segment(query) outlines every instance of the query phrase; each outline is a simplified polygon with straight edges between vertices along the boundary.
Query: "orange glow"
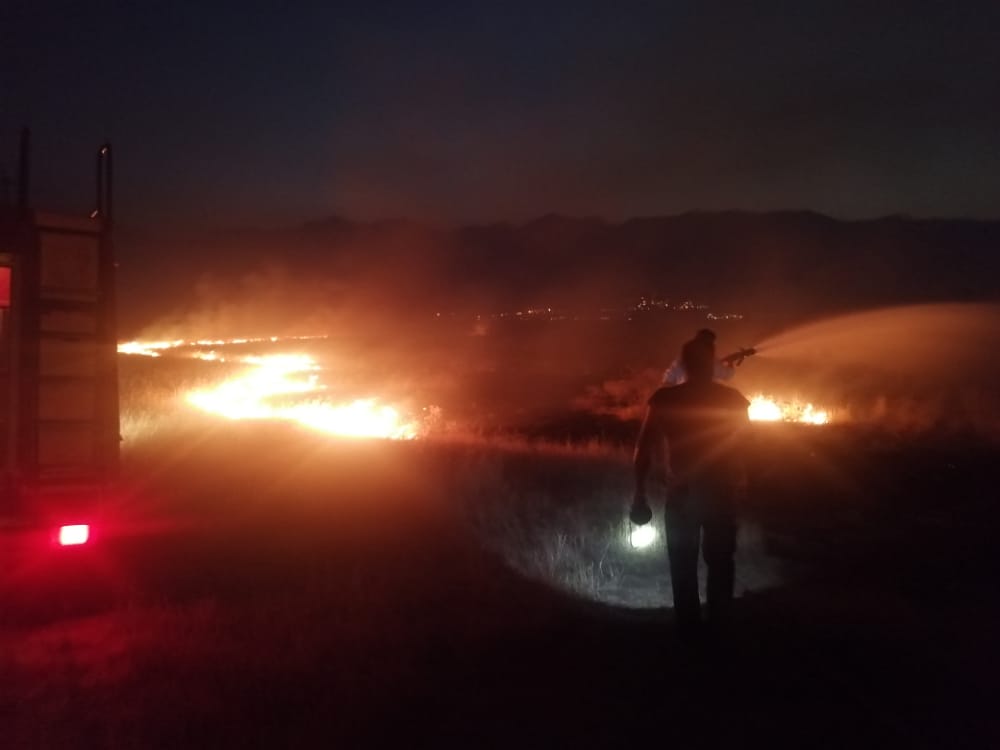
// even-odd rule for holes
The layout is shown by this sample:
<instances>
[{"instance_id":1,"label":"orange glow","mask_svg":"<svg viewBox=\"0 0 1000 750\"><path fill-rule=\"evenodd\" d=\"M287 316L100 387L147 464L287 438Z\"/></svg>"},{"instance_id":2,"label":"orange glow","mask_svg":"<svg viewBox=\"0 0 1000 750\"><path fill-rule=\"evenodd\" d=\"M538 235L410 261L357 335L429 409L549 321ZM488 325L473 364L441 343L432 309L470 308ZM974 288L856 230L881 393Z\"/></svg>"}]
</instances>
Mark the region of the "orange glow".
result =
<instances>
[{"instance_id":1,"label":"orange glow","mask_svg":"<svg viewBox=\"0 0 1000 750\"><path fill-rule=\"evenodd\" d=\"M757 394L750 399L750 405L748 410L749 418L753 421L761 421L776 422L781 421L817 425L827 424L831 421L829 411L816 408L812 403L803 403L799 401L780 401L768 396Z\"/></svg>"},{"instance_id":2,"label":"orange glow","mask_svg":"<svg viewBox=\"0 0 1000 750\"><path fill-rule=\"evenodd\" d=\"M204 412L232 420L277 420L296 423L318 432L342 437L412 439L419 435L419 423L407 419L394 407L381 403L375 398L361 398L343 403L335 403L325 396L326 386L319 380L323 369L310 355L294 353L228 356L217 349L229 345L281 341L276 337L247 339L159 342L130 342L118 346L119 353L158 357L170 349L181 350L176 355L214 362L235 362L246 366L240 372L210 387L190 391L183 397L187 403Z\"/></svg>"}]
</instances>

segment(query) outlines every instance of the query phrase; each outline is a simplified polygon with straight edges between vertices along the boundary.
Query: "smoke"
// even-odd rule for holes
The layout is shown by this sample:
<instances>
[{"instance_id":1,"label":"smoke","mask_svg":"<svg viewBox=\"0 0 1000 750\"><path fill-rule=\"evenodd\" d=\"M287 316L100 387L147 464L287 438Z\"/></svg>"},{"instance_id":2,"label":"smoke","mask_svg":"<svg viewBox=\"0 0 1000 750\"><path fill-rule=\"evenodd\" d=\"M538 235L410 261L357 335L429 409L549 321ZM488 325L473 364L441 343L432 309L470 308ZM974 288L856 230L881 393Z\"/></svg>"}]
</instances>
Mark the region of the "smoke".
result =
<instances>
[{"instance_id":1,"label":"smoke","mask_svg":"<svg viewBox=\"0 0 1000 750\"><path fill-rule=\"evenodd\" d=\"M332 220L294 230L207 232L161 236L131 246L131 255L145 257L142 265L126 264L121 278L123 327L139 332L142 338L222 338L277 335L335 335L342 332L383 334L394 325L429 316L444 298L461 298L461 294L446 295L448 268L441 249L448 244L433 227L401 222L387 222L370 225Z\"/></svg>"},{"instance_id":2,"label":"smoke","mask_svg":"<svg viewBox=\"0 0 1000 750\"><path fill-rule=\"evenodd\" d=\"M342 314L346 291L344 283L330 278L303 279L294 277L286 268L270 267L232 279L215 274L205 274L196 281L190 301L145 327L140 338L151 340L170 340L227 339L254 336L324 335L331 329Z\"/></svg>"}]
</instances>

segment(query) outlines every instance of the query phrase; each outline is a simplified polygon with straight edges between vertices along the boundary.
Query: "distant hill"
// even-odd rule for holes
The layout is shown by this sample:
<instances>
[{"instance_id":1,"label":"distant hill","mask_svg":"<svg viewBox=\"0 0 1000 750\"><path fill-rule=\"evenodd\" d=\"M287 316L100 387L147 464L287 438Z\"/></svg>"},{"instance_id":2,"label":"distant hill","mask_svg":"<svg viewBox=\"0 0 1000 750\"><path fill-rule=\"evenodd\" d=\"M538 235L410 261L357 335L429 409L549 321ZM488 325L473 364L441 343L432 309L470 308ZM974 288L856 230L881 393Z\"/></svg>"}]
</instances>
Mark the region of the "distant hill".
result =
<instances>
[{"instance_id":1,"label":"distant hill","mask_svg":"<svg viewBox=\"0 0 1000 750\"><path fill-rule=\"evenodd\" d=\"M840 221L814 212L696 212L664 217L641 217L615 224L598 219L547 215L523 224L502 223L451 228L404 220L359 223L336 216L289 228L154 232L124 229L118 236L123 324L136 328L169 312L231 302L252 305L254 296L270 312L327 304L341 309L413 314L438 310L485 311L540 304L577 308L632 299L645 293L706 302L716 309L799 315L911 301L993 299L1000 297L1000 221L890 217L860 221Z\"/></svg>"}]
</instances>

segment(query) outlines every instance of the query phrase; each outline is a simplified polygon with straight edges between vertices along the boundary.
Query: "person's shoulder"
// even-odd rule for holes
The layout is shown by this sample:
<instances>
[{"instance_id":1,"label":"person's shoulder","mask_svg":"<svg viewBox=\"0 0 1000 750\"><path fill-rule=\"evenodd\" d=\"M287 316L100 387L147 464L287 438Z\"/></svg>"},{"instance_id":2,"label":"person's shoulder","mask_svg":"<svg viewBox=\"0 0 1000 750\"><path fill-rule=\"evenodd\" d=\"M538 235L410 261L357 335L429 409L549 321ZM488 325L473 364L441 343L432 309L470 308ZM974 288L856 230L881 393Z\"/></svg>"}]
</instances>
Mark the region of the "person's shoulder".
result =
<instances>
[{"instance_id":1,"label":"person's shoulder","mask_svg":"<svg viewBox=\"0 0 1000 750\"><path fill-rule=\"evenodd\" d=\"M751 402L740 392L734 388L716 383L713 383L719 401L735 408L747 408Z\"/></svg>"},{"instance_id":2,"label":"person's shoulder","mask_svg":"<svg viewBox=\"0 0 1000 750\"><path fill-rule=\"evenodd\" d=\"M654 407L666 405L674 402L684 387L683 385L665 386L659 388L652 394L648 400L648 405Z\"/></svg>"}]
</instances>

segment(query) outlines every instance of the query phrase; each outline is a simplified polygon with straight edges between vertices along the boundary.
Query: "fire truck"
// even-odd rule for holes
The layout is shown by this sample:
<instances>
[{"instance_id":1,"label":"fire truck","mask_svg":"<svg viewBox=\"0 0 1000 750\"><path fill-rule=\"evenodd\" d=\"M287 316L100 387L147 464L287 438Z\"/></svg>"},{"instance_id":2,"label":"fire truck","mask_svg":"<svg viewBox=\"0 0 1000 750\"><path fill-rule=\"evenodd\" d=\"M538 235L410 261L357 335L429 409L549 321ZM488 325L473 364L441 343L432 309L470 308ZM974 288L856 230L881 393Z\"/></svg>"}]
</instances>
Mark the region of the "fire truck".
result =
<instances>
[{"instance_id":1,"label":"fire truck","mask_svg":"<svg viewBox=\"0 0 1000 750\"><path fill-rule=\"evenodd\" d=\"M48 212L32 207L30 191L30 134L26 129L21 133L15 196L9 196L0 209L0 527L9 532L30 529L57 548L73 548L91 544L100 532L99 513L114 485L119 465L119 424L116 349L115 266L112 238L112 153L110 144L101 145L96 152L96 200L93 210L80 216Z\"/></svg>"}]
</instances>

